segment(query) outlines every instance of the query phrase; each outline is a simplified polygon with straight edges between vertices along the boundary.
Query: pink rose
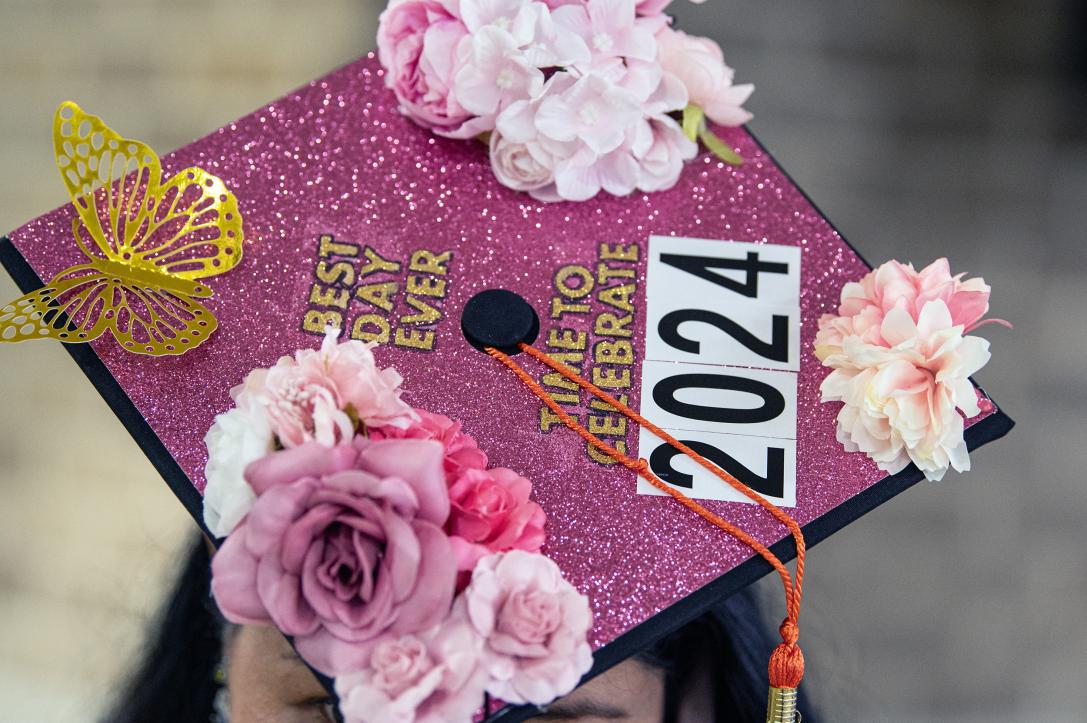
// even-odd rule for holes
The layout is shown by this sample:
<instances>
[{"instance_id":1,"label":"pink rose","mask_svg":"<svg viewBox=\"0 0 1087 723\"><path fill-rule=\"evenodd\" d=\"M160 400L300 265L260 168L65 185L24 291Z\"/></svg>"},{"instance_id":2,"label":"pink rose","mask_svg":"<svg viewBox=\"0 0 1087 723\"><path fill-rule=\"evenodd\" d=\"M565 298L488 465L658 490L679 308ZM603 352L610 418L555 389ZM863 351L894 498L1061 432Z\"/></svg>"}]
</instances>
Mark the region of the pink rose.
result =
<instances>
[{"instance_id":1,"label":"pink rose","mask_svg":"<svg viewBox=\"0 0 1087 723\"><path fill-rule=\"evenodd\" d=\"M442 529L449 512L441 445L431 441L409 440L372 441L359 437L354 444L330 448L312 442L260 458L246 469L246 479L258 496L255 504L212 559L212 591L224 616L236 623L272 623L294 639L299 653L318 670L332 675L366 661L371 643L384 634L411 634L433 627L448 615L454 591L456 564L453 548Z\"/></svg>"},{"instance_id":2,"label":"pink rose","mask_svg":"<svg viewBox=\"0 0 1087 723\"><path fill-rule=\"evenodd\" d=\"M272 369L256 369L248 375L240 388L232 391L240 407L246 405L265 414L276 437L283 447L292 447L314 439L328 447L349 440L354 436L356 419L368 426L406 427L417 419L411 407L400 399L401 376L393 369L378 369L371 348L357 339L337 343L338 331L330 328L319 350L300 350L292 357L283 356Z\"/></svg>"},{"instance_id":3,"label":"pink rose","mask_svg":"<svg viewBox=\"0 0 1087 723\"><path fill-rule=\"evenodd\" d=\"M340 709L346 723L468 723L483 701L486 676L479 664L482 640L463 618L451 617L435 628L423 633L398 637L386 636L376 643L365 666L336 678L335 687L340 700Z\"/></svg>"},{"instance_id":4,"label":"pink rose","mask_svg":"<svg viewBox=\"0 0 1087 723\"><path fill-rule=\"evenodd\" d=\"M382 427L371 429L370 436L372 440L391 439L422 439L439 441L444 447L444 469L449 479L454 479L469 469L485 469L487 464L487 456L478 446L475 439L461 431L462 424L443 415L431 413L421 409L414 409L418 419L406 428Z\"/></svg>"},{"instance_id":5,"label":"pink rose","mask_svg":"<svg viewBox=\"0 0 1087 723\"><path fill-rule=\"evenodd\" d=\"M490 142L490 160L494 174L501 183L509 188L519 191L536 191L554 184L554 157L547 153L540 143L519 143L507 140L497 129L491 135Z\"/></svg>"},{"instance_id":6,"label":"pink rose","mask_svg":"<svg viewBox=\"0 0 1087 723\"><path fill-rule=\"evenodd\" d=\"M592 653L586 637L593 623L588 600L563 578L557 565L544 555L516 550L483 558L474 570L471 584L462 595L468 618L477 633L484 639L483 664L491 677L487 692L508 702L544 705L573 690L582 676L592 667Z\"/></svg>"},{"instance_id":7,"label":"pink rose","mask_svg":"<svg viewBox=\"0 0 1087 723\"><path fill-rule=\"evenodd\" d=\"M457 52L460 41L469 36L467 30L458 16L455 0L394 0L380 16L377 40L379 59L386 72L386 85L394 91L405 113L421 126L456 135L474 116L458 103L453 92L453 79L460 67ZM465 138L479 131L469 128L465 132Z\"/></svg>"},{"instance_id":8,"label":"pink rose","mask_svg":"<svg viewBox=\"0 0 1087 723\"><path fill-rule=\"evenodd\" d=\"M469 469L453 481L449 488L451 511L446 527L458 556L458 569L471 570L479 559L488 554L516 549L531 552L539 551L545 539L545 514L540 506L530 500L532 485L528 480L509 469L499 468L489 470Z\"/></svg>"},{"instance_id":9,"label":"pink rose","mask_svg":"<svg viewBox=\"0 0 1087 723\"><path fill-rule=\"evenodd\" d=\"M720 46L708 38L696 37L664 25L656 34L660 63L664 70L677 76L687 89L690 103L701 107L710 120L723 126L739 126L751 120L752 115L741 107L755 89L751 84L733 85L734 70L725 64Z\"/></svg>"}]
</instances>

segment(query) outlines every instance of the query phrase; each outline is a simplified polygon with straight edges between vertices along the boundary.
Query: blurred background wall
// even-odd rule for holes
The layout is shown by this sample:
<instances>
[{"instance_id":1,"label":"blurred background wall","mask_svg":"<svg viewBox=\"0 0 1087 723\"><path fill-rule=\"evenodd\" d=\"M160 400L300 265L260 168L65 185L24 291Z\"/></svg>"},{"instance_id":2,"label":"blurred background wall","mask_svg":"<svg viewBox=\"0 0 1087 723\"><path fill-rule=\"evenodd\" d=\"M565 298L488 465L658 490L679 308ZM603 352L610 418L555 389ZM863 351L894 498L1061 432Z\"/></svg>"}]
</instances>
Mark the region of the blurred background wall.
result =
<instances>
[{"instance_id":1,"label":"blurred background wall","mask_svg":"<svg viewBox=\"0 0 1087 723\"><path fill-rule=\"evenodd\" d=\"M1074 0L914 0L907 2L709 0L699 7L676 0L680 27L718 39L740 82L755 82L753 129L848 238L874 263L893 257L922 264L946 254L955 269L982 275L994 286L993 313L1017 324L1014 333L990 326L995 357L978 378L1020 424L1010 437L974 456L974 472L919 486L813 550L804 625L811 690L834 721L1081 721L1087 706L1087 628L1082 622L1087 594L1087 529L1087 282L1087 128L1084 124L1087 10ZM192 526L138 449L58 345L34 344L3 348L0 363L0 721L83 721L91 719L134 657ZM77 100L165 153L371 49L379 1L189 0L0 0L0 232L66 201L50 159L49 119L60 99ZM778 591L766 580L767 606L778 616ZM16 287L1 273L0 296L13 297Z\"/></svg>"}]
</instances>

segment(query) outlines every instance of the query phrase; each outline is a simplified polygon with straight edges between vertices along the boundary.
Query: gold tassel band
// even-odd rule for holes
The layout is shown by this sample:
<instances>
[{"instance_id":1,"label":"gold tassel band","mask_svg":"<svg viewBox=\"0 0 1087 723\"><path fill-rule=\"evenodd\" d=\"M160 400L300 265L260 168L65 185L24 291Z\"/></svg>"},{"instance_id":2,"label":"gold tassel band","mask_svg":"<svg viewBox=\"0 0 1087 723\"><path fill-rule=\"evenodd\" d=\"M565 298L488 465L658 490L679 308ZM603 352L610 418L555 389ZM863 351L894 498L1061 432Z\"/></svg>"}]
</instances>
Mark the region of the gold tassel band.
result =
<instances>
[{"instance_id":1,"label":"gold tassel band","mask_svg":"<svg viewBox=\"0 0 1087 723\"><path fill-rule=\"evenodd\" d=\"M797 688L782 688L771 686L769 690L768 703L766 718L766 723L798 723L799 719L797 712Z\"/></svg>"}]
</instances>

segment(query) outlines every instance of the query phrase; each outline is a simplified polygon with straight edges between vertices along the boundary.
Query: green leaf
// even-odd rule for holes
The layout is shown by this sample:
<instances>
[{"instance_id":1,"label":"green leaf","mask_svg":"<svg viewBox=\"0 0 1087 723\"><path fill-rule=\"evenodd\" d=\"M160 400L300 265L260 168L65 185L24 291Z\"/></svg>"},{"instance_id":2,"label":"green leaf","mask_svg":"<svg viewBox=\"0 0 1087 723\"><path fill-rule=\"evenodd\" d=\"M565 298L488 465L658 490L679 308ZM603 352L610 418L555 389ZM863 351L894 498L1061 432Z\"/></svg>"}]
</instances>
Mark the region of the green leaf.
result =
<instances>
[{"instance_id":1,"label":"green leaf","mask_svg":"<svg viewBox=\"0 0 1087 723\"><path fill-rule=\"evenodd\" d=\"M731 165L738 166L743 164L743 158L713 132L704 126L698 136L702 143L721 160Z\"/></svg>"},{"instance_id":2,"label":"green leaf","mask_svg":"<svg viewBox=\"0 0 1087 723\"><path fill-rule=\"evenodd\" d=\"M683 110L682 125L683 132L689 140L696 141L699 134L704 127L704 111L698 106L690 104Z\"/></svg>"}]
</instances>

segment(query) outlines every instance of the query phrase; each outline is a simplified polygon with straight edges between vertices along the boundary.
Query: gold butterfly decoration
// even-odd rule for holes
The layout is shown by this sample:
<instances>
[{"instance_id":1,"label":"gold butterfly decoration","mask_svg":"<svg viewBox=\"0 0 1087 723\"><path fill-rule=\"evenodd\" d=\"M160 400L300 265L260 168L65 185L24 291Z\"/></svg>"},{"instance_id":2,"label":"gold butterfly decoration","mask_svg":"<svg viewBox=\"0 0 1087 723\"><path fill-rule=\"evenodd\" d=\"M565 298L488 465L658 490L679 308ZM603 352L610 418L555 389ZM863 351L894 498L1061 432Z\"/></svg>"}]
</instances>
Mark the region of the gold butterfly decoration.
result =
<instances>
[{"instance_id":1,"label":"gold butterfly decoration","mask_svg":"<svg viewBox=\"0 0 1087 723\"><path fill-rule=\"evenodd\" d=\"M46 337L66 342L86 342L110 331L125 350L155 356L182 354L203 342L217 327L217 320L197 299L212 297L212 291L199 280L229 271L242 257L242 220L236 199L221 179L197 167L185 169L163 182L159 157L145 144L124 138L70 101L59 106L54 119L53 140L57 165L79 217L72 224L75 241L89 260L60 272L42 288L0 307L0 341L13 342Z\"/></svg>"}]
</instances>

